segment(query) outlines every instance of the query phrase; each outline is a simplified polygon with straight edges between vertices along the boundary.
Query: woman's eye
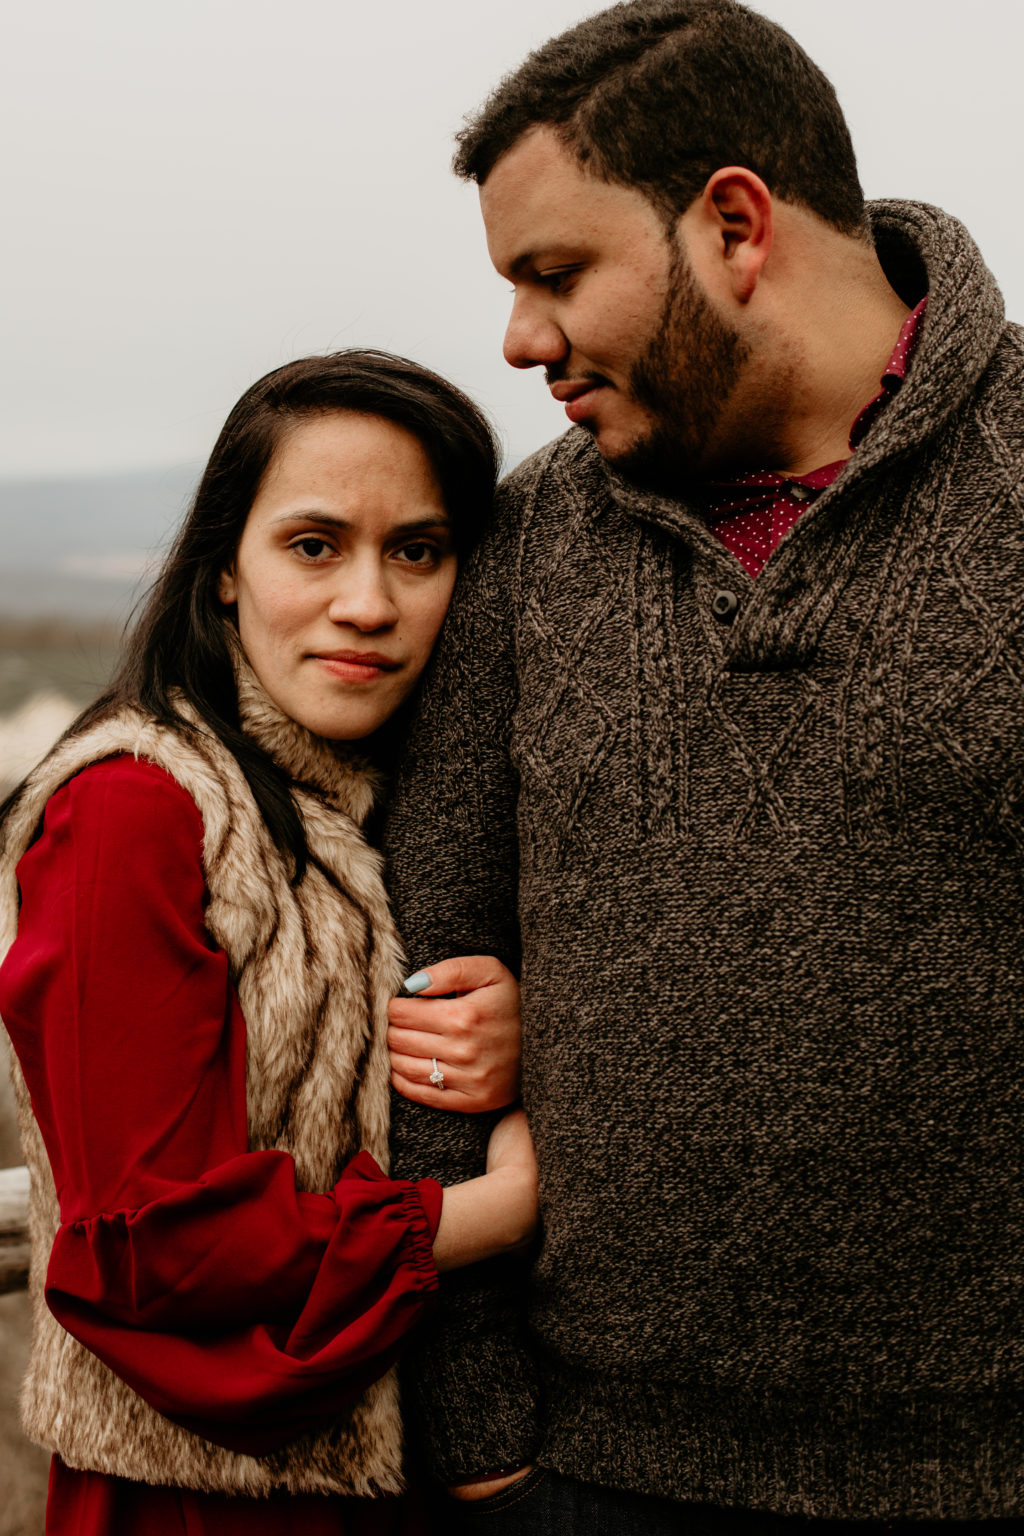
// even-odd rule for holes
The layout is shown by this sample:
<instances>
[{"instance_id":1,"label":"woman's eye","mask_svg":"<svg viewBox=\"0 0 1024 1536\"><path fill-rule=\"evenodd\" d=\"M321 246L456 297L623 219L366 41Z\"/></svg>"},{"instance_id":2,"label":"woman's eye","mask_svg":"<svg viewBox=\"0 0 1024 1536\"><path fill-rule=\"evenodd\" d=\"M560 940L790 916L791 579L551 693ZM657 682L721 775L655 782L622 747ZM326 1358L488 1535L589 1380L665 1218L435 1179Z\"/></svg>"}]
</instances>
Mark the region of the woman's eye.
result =
<instances>
[{"instance_id":1,"label":"woman's eye","mask_svg":"<svg viewBox=\"0 0 1024 1536\"><path fill-rule=\"evenodd\" d=\"M434 564L438 557L438 551L434 545L423 542L417 542L403 546L399 552L402 558L406 563L417 564Z\"/></svg>"},{"instance_id":2,"label":"woman's eye","mask_svg":"<svg viewBox=\"0 0 1024 1536\"><path fill-rule=\"evenodd\" d=\"M330 547L324 539L316 536L308 536L295 542L291 547L301 553L303 557L309 560L320 560L324 554L330 552Z\"/></svg>"}]
</instances>

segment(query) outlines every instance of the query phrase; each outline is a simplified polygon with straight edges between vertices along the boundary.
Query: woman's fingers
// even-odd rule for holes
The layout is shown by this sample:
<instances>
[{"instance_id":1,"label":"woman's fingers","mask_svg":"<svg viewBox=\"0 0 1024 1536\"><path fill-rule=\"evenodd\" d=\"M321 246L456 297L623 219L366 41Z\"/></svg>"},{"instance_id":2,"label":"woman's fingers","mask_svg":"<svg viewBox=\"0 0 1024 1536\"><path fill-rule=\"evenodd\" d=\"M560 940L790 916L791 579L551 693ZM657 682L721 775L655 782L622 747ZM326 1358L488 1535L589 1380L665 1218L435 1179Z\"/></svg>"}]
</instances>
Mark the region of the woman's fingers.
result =
<instances>
[{"instance_id":1,"label":"woman's fingers","mask_svg":"<svg viewBox=\"0 0 1024 1536\"><path fill-rule=\"evenodd\" d=\"M519 993L515 977L496 958L485 956L464 956L441 961L406 980L414 995L393 998L389 1005L388 1045L394 1069L405 1083L426 1083L433 1059L446 1063L450 1074L453 1069L459 1073L458 1090L467 1102L460 1104L450 1097L445 1107L471 1109L478 1112L506 1106L518 1097L520 1044ZM430 1087L405 1094L418 1102L435 1103ZM406 1065L396 1067L395 1058L402 1058ZM396 1081L395 1086L404 1094L407 1088Z\"/></svg>"},{"instance_id":2,"label":"woman's fingers","mask_svg":"<svg viewBox=\"0 0 1024 1536\"><path fill-rule=\"evenodd\" d=\"M506 1107L509 1102L506 1073L478 1064L472 1058L466 1066L460 1066L444 1056L407 1055L391 1046L390 1051L392 1085L404 1096L437 1107L478 1113ZM443 1084L429 1081L435 1070L443 1075Z\"/></svg>"},{"instance_id":3,"label":"woman's fingers","mask_svg":"<svg viewBox=\"0 0 1024 1536\"><path fill-rule=\"evenodd\" d=\"M464 999L441 997L436 999L424 998L398 998L390 999L388 1010L389 1023L394 1026L423 1033L447 1033L472 1010L463 1008Z\"/></svg>"},{"instance_id":4,"label":"woman's fingers","mask_svg":"<svg viewBox=\"0 0 1024 1536\"><path fill-rule=\"evenodd\" d=\"M463 1091L458 1085L458 1078L439 1061L438 1066L444 1073L444 1087L430 1083L418 1060L392 1057L391 1085L404 1097L419 1104L434 1108L470 1113L482 1112L485 1108L495 1108L500 1106L482 1103L477 1095ZM407 1068L403 1064L406 1060L409 1064ZM428 1074L431 1065L427 1062Z\"/></svg>"},{"instance_id":5,"label":"woman's fingers","mask_svg":"<svg viewBox=\"0 0 1024 1536\"><path fill-rule=\"evenodd\" d=\"M456 1066L468 1065L473 1061L473 1045L459 1036L440 1029L436 1032L390 1026L387 1033L388 1048L393 1056L397 1053L407 1057L428 1059L442 1054L449 1063Z\"/></svg>"},{"instance_id":6,"label":"woman's fingers","mask_svg":"<svg viewBox=\"0 0 1024 1536\"><path fill-rule=\"evenodd\" d=\"M465 1091L466 1084L455 1067L440 1058L428 1058L424 1060L418 1056L409 1056L392 1051L391 1056L392 1077L399 1075L408 1080L431 1088L435 1093L456 1090ZM443 1084L431 1083L430 1079L435 1071L443 1075Z\"/></svg>"},{"instance_id":7,"label":"woman's fingers","mask_svg":"<svg viewBox=\"0 0 1024 1536\"><path fill-rule=\"evenodd\" d=\"M405 985L409 995L427 997L466 992L501 983L512 975L503 964L492 956L472 955L449 958L432 964L406 979Z\"/></svg>"}]
</instances>

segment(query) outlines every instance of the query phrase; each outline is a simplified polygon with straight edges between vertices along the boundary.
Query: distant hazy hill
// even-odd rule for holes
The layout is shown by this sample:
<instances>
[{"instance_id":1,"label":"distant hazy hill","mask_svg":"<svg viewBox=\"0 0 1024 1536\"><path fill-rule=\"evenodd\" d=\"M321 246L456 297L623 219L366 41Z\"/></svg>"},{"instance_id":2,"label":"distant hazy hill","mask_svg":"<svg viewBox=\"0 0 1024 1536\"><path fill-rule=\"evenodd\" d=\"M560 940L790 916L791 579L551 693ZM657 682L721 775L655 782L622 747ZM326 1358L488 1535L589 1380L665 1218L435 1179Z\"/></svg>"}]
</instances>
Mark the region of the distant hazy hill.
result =
<instances>
[{"instance_id":1,"label":"distant hazy hill","mask_svg":"<svg viewBox=\"0 0 1024 1536\"><path fill-rule=\"evenodd\" d=\"M86 618L124 619L133 593L141 588L148 559L166 542L180 518L199 473L195 466L177 466L155 470L77 479L0 480L0 617L56 616L63 619Z\"/></svg>"}]
</instances>

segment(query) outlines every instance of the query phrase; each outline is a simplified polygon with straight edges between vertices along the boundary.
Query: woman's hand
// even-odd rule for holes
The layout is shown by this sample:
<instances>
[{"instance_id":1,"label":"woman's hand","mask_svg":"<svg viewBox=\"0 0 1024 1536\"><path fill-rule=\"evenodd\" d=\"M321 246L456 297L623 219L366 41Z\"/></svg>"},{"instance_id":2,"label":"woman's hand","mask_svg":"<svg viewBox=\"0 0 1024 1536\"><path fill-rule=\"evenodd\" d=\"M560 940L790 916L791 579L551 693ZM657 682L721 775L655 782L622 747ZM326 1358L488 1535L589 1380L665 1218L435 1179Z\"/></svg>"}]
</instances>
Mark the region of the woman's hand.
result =
<instances>
[{"instance_id":1,"label":"woman's hand","mask_svg":"<svg viewBox=\"0 0 1024 1536\"><path fill-rule=\"evenodd\" d=\"M489 1138L485 1175L445 1188L440 1222L432 1249L439 1272L504 1254L512 1254L526 1250L535 1236L538 1220L538 1192L537 1169L532 1140L523 1110L513 1110L498 1122Z\"/></svg>"},{"instance_id":2,"label":"woman's hand","mask_svg":"<svg viewBox=\"0 0 1024 1536\"><path fill-rule=\"evenodd\" d=\"M415 983L428 976L430 984L417 988L414 995L391 999L389 1010L388 1044L391 1057L391 1082L398 1092L412 1101L432 1107L476 1113L497 1109L515 1102L520 1092L520 1031L518 982L509 970L493 957L470 956L447 959L408 979ZM440 1074L442 1082L430 1081L433 1074Z\"/></svg>"}]
</instances>

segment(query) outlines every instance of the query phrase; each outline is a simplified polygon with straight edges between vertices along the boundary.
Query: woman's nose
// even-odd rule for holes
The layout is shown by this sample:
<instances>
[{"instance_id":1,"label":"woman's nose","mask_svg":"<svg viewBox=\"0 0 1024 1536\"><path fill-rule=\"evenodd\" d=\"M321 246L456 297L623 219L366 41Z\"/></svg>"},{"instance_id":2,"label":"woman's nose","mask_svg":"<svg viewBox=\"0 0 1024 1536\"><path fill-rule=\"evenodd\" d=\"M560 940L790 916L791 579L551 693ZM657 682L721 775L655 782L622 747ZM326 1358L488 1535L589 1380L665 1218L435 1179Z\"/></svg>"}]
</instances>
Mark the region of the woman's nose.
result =
<instances>
[{"instance_id":1,"label":"woman's nose","mask_svg":"<svg viewBox=\"0 0 1024 1536\"><path fill-rule=\"evenodd\" d=\"M367 633L393 626L398 620L399 612L386 571L378 562L355 562L339 573L339 580L328 607L328 616L332 622L339 625L348 624Z\"/></svg>"}]
</instances>

